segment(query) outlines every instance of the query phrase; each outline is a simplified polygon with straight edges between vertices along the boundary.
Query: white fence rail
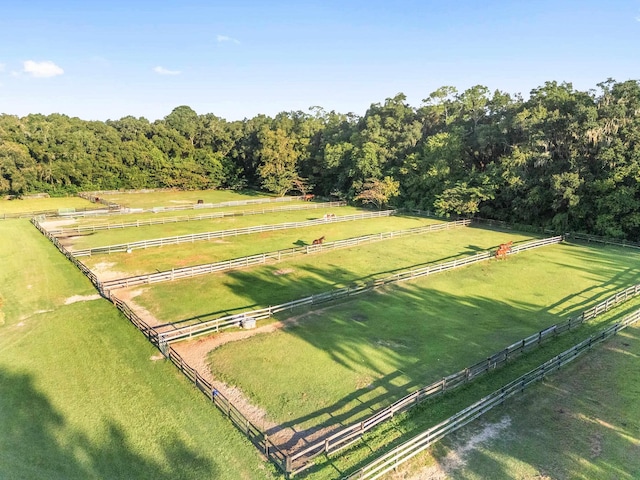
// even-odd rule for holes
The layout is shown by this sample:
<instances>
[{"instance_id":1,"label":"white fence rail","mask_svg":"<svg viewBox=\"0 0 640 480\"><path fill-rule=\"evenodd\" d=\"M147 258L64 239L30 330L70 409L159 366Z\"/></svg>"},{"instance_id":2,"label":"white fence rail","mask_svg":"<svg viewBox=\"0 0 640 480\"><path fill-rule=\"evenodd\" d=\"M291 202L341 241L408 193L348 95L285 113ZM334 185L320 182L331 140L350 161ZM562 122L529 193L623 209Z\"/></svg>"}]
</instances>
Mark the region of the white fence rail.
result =
<instances>
[{"instance_id":1,"label":"white fence rail","mask_svg":"<svg viewBox=\"0 0 640 480\"><path fill-rule=\"evenodd\" d=\"M486 260L492 257L493 253L487 251L447 262L398 273L382 279L376 280L365 285L338 289L310 296L282 304L242 313L247 317L251 317L257 320L268 318L276 313L302 306L327 302L351 296L389 284L408 280L461 267ZM239 326L239 319L232 315L177 328L171 323L172 330L159 333L159 339L161 343L169 343L204 334L233 326ZM563 237L558 236L513 246L510 254L515 254L530 249L561 242Z\"/></svg>"},{"instance_id":2,"label":"white fence rail","mask_svg":"<svg viewBox=\"0 0 640 480\"><path fill-rule=\"evenodd\" d=\"M396 468L447 435L457 430L502 403L507 399L521 392L554 371L565 365L587 351L593 346L599 344L640 319L640 309L625 317L622 321L610 326L596 335L592 336L560 354L531 371L490 394L472 405L388 452L351 475L347 480L371 480L376 479Z\"/></svg>"},{"instance_id":3,"label":"white fence rail","mask_svg":"<svg viewBox=\"0 0 640 480\"><path fill-rule=\"evenodd\" d=\"M214 273L235 269L250 267L297 256L323 252L402 237L444 230L469 225L471 220L458 220L460 221L442 223L402 230L373 234L314 245L310 245L286 249L212 263L174 269L155 273L105 281L101 284L105 290L111 290L145 284L149 284Z\"/></svg>"},{"instance_id":4,"label":"white fence rail","mask_svg":"<svg viewBox=\"0 0 640 480\"><path fill-rule=\"evenodd\" d=\"M358 440L367 432L383 422L392 418L399 413L406 411L425 400L434 398L465 384L486 373L507 363L522 354L536 348L552 338L579 326L585 322L640 294L640 283L620 291L579 315L561 323L555 324L516 342L473 365L445 377L438 381L417 390L396 401L387 407L356 423L341 428L326 437L307 445L291 455L291 459L294 464L303 460L302 466L296 465L296 473L308 467L311 460L321 454L327 453L334 453L351 445Z\"/></svg>"},{"instance_id":5,"label":"white fence rail","mask_svg":"<svg viewBox=\"0 0 640 480\"><path fill-rule=\"evenodd\" d=\"M131 251L137 249L141 249L186 243L191 243L197 241L205 241L233 236L307 227L312 226L373 218L386 217L395 214L398 210L386 210L384 211L367 212L356 214L311 220L300 222L288 222L279 224L267 225L261 225L221 231L215 231L147 240L79 250L74 250L73 254L77 257L87 256L99 254L106 254Z\"/></svg>"},{"instance_id":6,"label":"white fence rail","mask_svg":"<svg viewBox=\"0 0 640 480\"><path fill-rule=\"evenodd\" d=\"M189 216L168 217L145 220L139 220L123 223L110 223L73 227L54 229L48 231L53 235L76 234L107 230L112 230L164 224L205 220L217 218L254 215L285 211L293 211L308 210L346 206L347 202L324 202L322 203L307 203L266 209L225 212L219 212Z\"/></svg>"}]
</instances>

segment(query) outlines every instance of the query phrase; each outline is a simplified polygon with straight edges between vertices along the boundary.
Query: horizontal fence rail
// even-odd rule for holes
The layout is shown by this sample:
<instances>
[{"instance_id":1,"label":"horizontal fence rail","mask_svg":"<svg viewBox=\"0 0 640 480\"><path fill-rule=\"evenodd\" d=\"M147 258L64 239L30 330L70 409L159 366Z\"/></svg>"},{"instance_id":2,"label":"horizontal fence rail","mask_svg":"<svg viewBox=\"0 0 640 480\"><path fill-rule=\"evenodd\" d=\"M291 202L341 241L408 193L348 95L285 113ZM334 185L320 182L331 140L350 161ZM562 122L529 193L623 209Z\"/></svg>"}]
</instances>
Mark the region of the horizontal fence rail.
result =
<instances>
[{"instance_id":1,"label":"horizontal fence rail","mask_svg":"<svg viewBox=\"0 0 640 480\"><path fill-rule=\"evenodd\" d=\"M442 263L397 273L385 278L376 280L360 286L342 288L310 296L282 304L229 316L223 317L201 322L183 327L175 328L175 324L167 325L176 329L160 333L160 341L169 343L235 326L240 326L242 318L252 318L256 320L266 319L279 312L307 305L315 305L348 297L390 284L409 280L436 273L458 268L492 258L493 253L488 251ZM514 254L531 249L561 242L563 237L558 236L513 246L510 254Z\"/></svg>"},{"instance_id":2,"label":"horizontal fence rail","mask_svg":"<svg viewBox=\"0 0 640 480\"><path fill-rule=\"evenodd\" d=\"M460 221L442 223L402 230L372 234L324 243L317 245L310 245L286 249L212 263L180 268L149 274L105 281L101 284L105 290L110 290L144 284L149 284L214 273L265 264L271 261L276 261L297 256L324 252L392 239L466 226L470 224L471 220L458 220Z\"/></svg>"},{"instance_id":3,"label":"horizontal fence rail","mask_svg":"<svg viewBox=\"0 0 640 480\"><path fill-rule=\"evenodd\" d=\"M87 276L100 293L100 294L104 296L106 295L102 287L102 285L95 274L83 263L79 260L59 242L57 238L49 233L40 223L36 217L32 217L31 222L45 237L49 239L58 250L82 272L86 276Z\"/></svg>"},{"instance_id":4,"label":"horizontal fence rail","mask_svg":"<svg viewBox=\"0 0 640 480\"><path fill-rule=\"evenodd\" d=\"M189 216L168 217L146 220L139 220L123 223L111 223L53 229L48 230L53 235L62 235L76 233L76 234L99 231L130 228L164 224L205 220L219 218L254 215L286 211L293 211L308 210L346 206L347 202L324 202L322 203L308 203L257 210L252 210L225 212L219 212Z\"/></svg>"},{"instance_id":5,"label":"horizontal fence rail","mask_svg":"<svg viewBox=\"0 0 640 480\"><path fill-rule=\"evenodd\" d=\"M618 292L591 308L584 311L579 315L561 323L555 324L516 342L477 363L413 392L398 400L389 406L358 422L340 429L323 439L310 444L291 454L291 460L296 468L295 472L299 472L309 467L312 459L322 454L334 453L351 445L361 438L365 433L382 423L428 399L432 399L463 385L488 372L500 367L524 353L533 350L552 338L577 327L616 306L640 294L640 283ZM299 458L304 460L303 465L295 465Z\"/></svg>"},{"instance_id":6,"label":"horizontal fence rail","mask_svg":"<svg viewBox=\"0 0 640 480\"><path fill-rule=\"evenodd\" d=\"M248 437L251 441L266 457L280 468L283 472L287 472L288 458L277 446L270 442L267 434L248 419L231 402L194 368L189 365L172 347L159 344L157 331L145 322L122 300L112 295L111 300L130 322L138 328L152 344L161 349L164 356L172 362L218 409L222 411L237 428Z\"/></svg>"},{"instance_id":7,"label":"horizontal fence rail","mask_svg":"<svg viewBox=\"0 0 640 480\"><path fill-rule=\"evenodd\" d=\"M386 453L348 477L347 480L373 480L396 468L447 435L455 431L484 414L507 399L523 391L556 370L572 361L598 344L613 336L630 325L636 323L640 318L639 309L619 322L588 338L499 389L470 406Z\"/></svg>"},{"instance_id":8,"label":"horizontal fence rail","mask_svg":"<svg viewBox=\"0 0 640 480\"><path fill-rule=\"evenodd\" d=\"M21 218L44 217L57 217L73 215L82 215L91 212L97 214L108 214L110 210L106 208L102 209L98 209L94 207L84 207L82 208L77 208L69 209L68 213L66 209L33 211L28 212L10 213L6 213L0 214L0 219L16 219Z\"/></svg>"},{"instance_id":9,"label":"horizontal fence rail","mask_svg":"<svg viewBox=\"0 0 640 480\"><path fill-rule=\"evenodd\" d=\"M588 243L600 243L606 245L610 245L626 247L631 248L640 248L640 243L618 239L614 239L610 238L586 234L578 233L570 233L566 235L568 240L575 240L584 241Z\"/></svg>"},{"instance_id":10,"label":"horizontal fence rail","mask_svg":"<svg viewBox=\"0 0 640 480\"><path fill-rule=\"evenodd\" d=\"M228 230L216 231L154 239L78 250L74 250L73 254L78 257L100 254L106 254L131 251L137 249L141 249L201 241L205 241L234 236L306 227L334 223L383 217L387 217L396 213L396 210L386 210L384 211L365 212L356 214L311 220L300 222L288 222L279 224L254 226Z\"/></svg>"},{"instance_id":11,"label":"horizontal fence rail","mask_svg":"<svg viewBox=\"0 0 640 480\"><path fill-rule=\"evenodd\" d=\"M130 209L139 212L179 211L183 210L215 208L222 207L246 205L256 204L289 202L299 200L303 200L305 196L283 196L285 197L266 198L246 200L241 200L212 203L192 203L183 205L157 206L149 208L135 208L131 209L127 207L119 207L121 211L115 211L111 213L130 213ZM84 192L78 196L94 202L96 196L109 195L123 194L140 193L142 192L128 191L123 192L119 191L107 191L103 192ZM110 202L106 199L103 199L108 203L114 205L118 205Z\"/></svg>"}]
</instances>

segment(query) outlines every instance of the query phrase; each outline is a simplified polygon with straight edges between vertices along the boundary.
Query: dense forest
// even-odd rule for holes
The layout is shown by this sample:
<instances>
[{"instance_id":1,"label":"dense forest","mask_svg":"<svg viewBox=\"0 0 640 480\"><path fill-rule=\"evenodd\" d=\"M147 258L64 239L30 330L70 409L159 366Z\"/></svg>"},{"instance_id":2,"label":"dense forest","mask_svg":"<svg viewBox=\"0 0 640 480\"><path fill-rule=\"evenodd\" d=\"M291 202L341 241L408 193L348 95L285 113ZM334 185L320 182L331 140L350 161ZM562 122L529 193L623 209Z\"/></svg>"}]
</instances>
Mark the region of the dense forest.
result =
<instances>
[{"instance_id":1,"label":"dense forest","mask_svg":"<svg viewBox=\"0 0 640 480\"><path fill-rule=\"evenodd\" d=\"M640 237L640 81L617 82L611 79L586 92L575 90L570 83L549 82L531 92L528 99L476 85L463 92L445 86L430 94L417 109L407 104L403 93L371 106L363 116L328 112L317 106L307 112L283 112L273 118L262 115L240 121L227 121L212 114L199 115L188 106L179 106L163 119L153 122L131 116L105 122L87 121L58 114L47 115L32 114L22 118L0 114L0 195L38 192L60 195L86 190L170 187L186 189L258 187L280 195L296 192L370 201L378 204L393 197L393 204L433 211L445 215L481 216L506 221L636 240Z\"/></svg>"}]
</instances>

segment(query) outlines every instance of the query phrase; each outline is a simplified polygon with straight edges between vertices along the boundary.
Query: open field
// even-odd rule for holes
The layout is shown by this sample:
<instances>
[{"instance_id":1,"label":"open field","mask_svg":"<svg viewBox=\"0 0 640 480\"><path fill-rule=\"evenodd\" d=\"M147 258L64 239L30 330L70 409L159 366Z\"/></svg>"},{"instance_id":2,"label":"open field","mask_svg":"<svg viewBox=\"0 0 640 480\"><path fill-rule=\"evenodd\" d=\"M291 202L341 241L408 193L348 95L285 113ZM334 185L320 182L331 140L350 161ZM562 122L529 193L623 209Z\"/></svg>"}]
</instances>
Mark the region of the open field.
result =
<instances>
[{"instance_id":1,"label":"open field","mask_svg":"<svg viewBox=\"0 0 640 480\"><path fill-rule=\"evenodd\" d=\"M495 478L549 479L636 478L623 473L636 468L624 461L625 455L635 455L637 439L627 443L628 437L619 437L618 446L626 444L626 451L620 449L608 458L617 458L616 462L606 467L608 472L619 470L620 476L607 474L591 477L590 457L581 460L575 456L570 462L575 469L564 477L559 471L552 476L548 467L535 471L535 465L554 466L549 450L556 444L565 444L568 451L576 443L575 430L558 428L556 415L537 415L536 407L531 414L522 408L517 395L451 437L446 438L399 468L398 472L384 477L407 479L458 478L475 479L494 478L491 469L495 468ZM363 441L356 444L341 455L318 459L317 465L307 472L309 479L322 480L336 478L335 472L351 473L379 456L393 445L398 445L466 408L475 402L590 336L598 333L606 326L621 320L624 316L640 308L640 298L637 297L622 306L604 314L580 328L569 332L497 370L492 371L474 382L398 416L364 437ZM585 407L597 411L607 403L613 404L608 375L616 374L619 391L636 391L637 378L625 380L621 374L630 370L610 363L610 370L604 369L586 379L591 395L576 399L581 409ZM564 411L562 398L567 390L563 383L574 384L582 369L572 370L578 365L591 362L590 358L595 353L627 335L638 337L638 327L633 327L598 346L571 365L547 376L542 386L554 380L552 397L547 404L546 399L535 396L530 401L546 404L549 409ZM474 449L487 453L493 451L493 442L499 438L502 444L513 447L512 442L519 441L517 450L524 453L522 458L531 464L502 469L493 464L494 457L490 454L484 463L481 475L469 470L459 472ZM521 431L516 427L506 432L516 418L522 418L527 426ZM622 419L627 412L637 419L637 409L628 405L620 410ZM547 438L548 443L532 441L535 435L541 434ZM529 395L541 386L534 386L524 395ZM505 418L503 409L510 409L511 414ZM637 361L637 357L629 356L631 362ZM634 437L640 438L640 431ZM575 394L581 396L578 389Z\"/></svg>"},{"instance_id":2,"label":"open field","mask_svg":"<svg viewBox=\"0 0 640 480\"><path fill-rule=\"evenodd\" d=\"M339 216L351 215L371 211L359 208L346 206L337 208L331 207L321 209L293 211L273 212L266 215L237 216L182 222L107 230L102 230L85 234L75 234L64 239L65 244L70 248L76 250L160 238L214 231L229 230L251 226L266 225L322 219L325 214L334 213Z\"/></svg>"},{"instance_id":3,"label":"open field","mask_svg":"<svg viewBox=\"0 0 640 480\"><path fill-rule=\"evenodd\" d=\"M117 253L87 257L82 257L82 261L102 279L117 278L187 266L214 262L257 254L267 251L273 251L311 244L316 237L325 236L327 241L334 241L369 234L394 231L441 223L437 220L419 217L405 216L385 217L326 224L295 229L290 229L197 242L135 250L130 253Z\"/></svg>"},{"instance_id":4,"label":"open field","mask_svg":"<svg viewBox=\"0 0 640 480\"><path fill-rule=\"evenodd\" d=\"M273 305L352 284L385 277L396 271L447 260L464 255L471 255L494 247L505 239L505 232L462 227L455 229L396 239L350 248L295 258L267 266L199 277L145 287L135 301L150 311L162 322L178 321L201 315L212 314L216 316ZM508 238L518 241L530 240L532 236L509 233ZM352 225L359 222L349 222L341 225Z\"/></svg>"},{"instance_id":5,"label":"open field","mask_svg":"<svg viewBox=\"0 0 640 480\"><path fill-rule=\"evenodd\" d=\"M50 211L56 211L60 209L68 209L75 208L79 209L103 207L95 205L88 201L79 197L61 197L59 198L41 198L19 199L10 200L0 199L0 216L4 214L11 214L35 212Z\"/></svg>"},{"instance_id":6,"label":"open field","mask_svg":"<svg viewBox=\"0 0 640 480\"><path fill-rule=\"evenodd\" d=\"M180 206L184 205L197 204L198 200L203 200L204 203L217 203L234 201L253 200L272 198L278 198L273 195L261 192L251 191L212 190L198 191L176 191L165 191L130 193L104 194L98 194L99 197L107 201L131 208L150 208L164 206Z\"/></svg>"},{"instance_id":7,"label":"open field","mask_svg":"<svg viewBox=\"0 0 640 480\"><path fill-rule=\"evenodd\" d=\"M158 352L107 301L96 299L94 287L26 220L9 220L0 224L0 419L0 479L48 479L129 478L133 479L272 478L272 467L261 460L253 447L169 364L157 360Z\"/></svg>"},{"instance_id":8,"label":"open field","mask_svg":"<svg viewBox=\"0 0 640 480\"><path fill-rule=\"evenodd\" d=\"M258 422L276 444L283 429L293 429L297 439L339 422L347 424L364 417L413 390L467 366L532 333L589 308L621 288L636 283L640 254L624 249L563 243L385 288L315 310L299 309L260 324L258 330L236 330L175 345L186 359L209 376L239 387L238 392L257 408ZM20 409L25 388L15 387L10 395L0 393L0 409L19 419L0 431L0 478L97 478L127 476L133 478L269 478L273 470L259 461L255 452L169 364L158 360L158 353L103 300L97 299L89 283L51 247L37 249L35 243L47 244L33 229L21 244L5 249L10 273L0 272L0 390L13 386L14 372L28 366L32 391L43 392L46 400L27 410ZM182 320L203 315L213 317L282 302L350 284L386 277L392 273L490 249L507 240L526 241L533 236L475 228L461 228L280 261L274 265L207 276L119 292L152 312L159 321ZM626 404L611 402L611 417L603 420L617 427L611 438L577 428L570 435L588 436L589 442L568 441L561 447L574 456L570 461L552 458L547 469L545 445L553 435L532 439L519 429L510 433L526 446L515 448L502 438L504 452L468 453L481 438L496 438L511 428L521 409L469 431L473 439L465 444L465 434L437 446L397 474L398 478L437 478L445 472L453 478L634 478L638 465L624 462L625 455L636 455L640 436L636 423L615 424L617 410L638 418L638 413ZM379 455L377 451L433 425L640 305L638 297L461 388L392 419L339 456L320 457L306 477L317 480L343 477ZM558 437L556 404L564 399L562 385L554 387L548 407L552 409L548 422L537 417L520 419L525 429L551 430ZM13 432L22 429L31 409L50 411L14 446L4 448ZM230 246L230 252L253 248L258 252L272 250L260 235L245 236L247 243ZM23 274L15 275L18 248L36 252ZM451 447L469 463L479 458L471 470L443 459ZM170 268L182 260L173 256L180 247L155 249ZM47 443L43 461L22 445ZM185 246L193 259L212 241ZM591 421L607 398L604 391L587 417ZM580 415L585 402L581 396L571 412ZM16 230L0 236L1 241L19 237ZM597 452L585 462L584 445ZM50 463L54 474L40 475ZM105 261L98 268L115 269ZM631 344L625 341L616 350L623 350ZM201 358L185 353L193 348ZM614 452L604 452L604 440ZM52 268L46 270L45 251ZM243 256L228 252L224 258ZM593 375L591 386L601 377Z\"/></svg>"},{"instance_id":9,"label":"open field","mask_svg":"<svg viewBox=\"0 0 640 480\"><path fill-rule=\"evenodd\" d=\"M351 422L412 391L477 362L516 341L594 305L616 291L637 281L635 271L640 265L640 255L623 263L620 251L565 245L558 245L520 254L503 262L492 262L426 278L357 297L353 300L310 313L294 323L274 332L223 345L209 354L209 364L214 376L239 387L257 404L265 409L273 421L308 428L319 423L342 421Z\"/></svg>"},{"instance_id":10,"label":"open field","mask_svg":"<svg viewBox=\"0 0 640 480\"><path fill-rule=\"evenodd\" d=\"M640 478L640 410L637 399L640 388L640 376L631 373L637 371L640 354L640 328L635 325L608 341L574 363L547 377L545 381L488 413L482 418L449 437L400 468L393 478L415 479L430 478L446 478L454 480L490 479L567 479L600 480L618 479L631 480Z\"/></svg>"}]
</instances>

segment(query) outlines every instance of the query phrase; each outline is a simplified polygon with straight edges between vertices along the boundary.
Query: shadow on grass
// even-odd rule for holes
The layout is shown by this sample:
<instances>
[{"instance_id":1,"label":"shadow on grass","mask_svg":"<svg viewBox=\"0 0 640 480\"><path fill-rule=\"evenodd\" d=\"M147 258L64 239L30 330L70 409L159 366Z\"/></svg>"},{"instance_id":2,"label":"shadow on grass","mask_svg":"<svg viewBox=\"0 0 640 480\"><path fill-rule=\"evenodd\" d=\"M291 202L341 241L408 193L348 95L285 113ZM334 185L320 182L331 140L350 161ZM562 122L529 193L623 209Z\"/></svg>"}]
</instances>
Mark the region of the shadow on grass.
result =
<instances>
[{"instance_id":1,"label":"shadow on grass","mask_svg":"<svg viewBox=\"0 0 640 480\"><path fill-rule=\"evenodd\" d=\"M201 478L201 474L215 479L218 467L169 434L163 439L159 439L161 446L162 464L150 458L136 453L131 439L126 437L124 429L113 423L104 424L99 442L69 425L62 414L53 406L45 394L38 390L30 375L23 373L12 373L0 367L0 478L13 479L52 479L123 478L158 479Z\"/></svg>"}]
</instances>

